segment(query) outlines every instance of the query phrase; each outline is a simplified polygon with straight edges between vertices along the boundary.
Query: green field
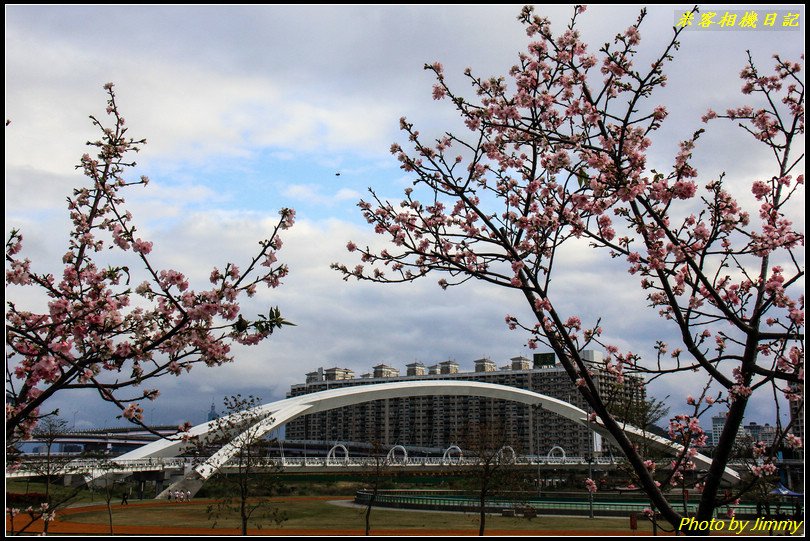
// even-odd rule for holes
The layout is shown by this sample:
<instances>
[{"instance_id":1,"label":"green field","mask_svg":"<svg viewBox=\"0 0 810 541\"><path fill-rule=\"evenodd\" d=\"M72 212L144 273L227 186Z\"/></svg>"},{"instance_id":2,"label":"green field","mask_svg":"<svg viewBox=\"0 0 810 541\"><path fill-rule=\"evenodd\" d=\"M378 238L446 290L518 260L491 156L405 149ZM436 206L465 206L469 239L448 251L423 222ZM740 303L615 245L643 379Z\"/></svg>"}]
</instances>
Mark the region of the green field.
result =
<instances>
[{"instance_id":1,"label":"green field","mask_svg":"<svg viewBox=\"0 0 810 541\"><path fill-rule=\"evenodd\" d=\"M278 496L272 499L271 506L279 509L287 519L277 525L271 518L261 518L248 524L250 529L268 532L302 534L305 529L308 535L336 533L362 533L365 527L365 509L347 506L356 490L363 485L356 481L329 479L298 479L287 485L288 496ZM209 506L223 496L222 488L213 483L207 489L218 494L194 499L191 503L175 503L130 497L130 506L120 506L120 487L113 493L118 497L112 498L113 523L116 528L144 528L141 532L119 532L126 534L146 533L155 534L165 533L168 528L188 528L210 530L212 534L239 527L238 515L220 516L214 521L207 512ZM643 535L653 533L650 523L642 519L638 521L638 531L631 532L629 518L614 518L600 517L589 519L583 516L551 516L542 514L534 518L488 515L486 529L490 533L502 532L527 535L557 532L561 535L605 535L613 533L620 535ZM371 515L371 534L376 531L387 534L424 534L448 532L477 534L479 517L477 513L444 512L374 508ZM65 487L51 486L52 493L76 495L68 505L73 508L61 520L68 523L88 525L88 533L102 534L108 522L107 509L101 505L105 500L103 492L84 489L76 491ZM38 482L9 481L6 487L8 493L44 492L44 485ZM747 535L768 533L745 531Z\"/></svg>"},{"instance_id":2,"label":"green field","mask_svg":"<svg viewBox=\"0 0 810 541\"><path fill-rule=\"evenodd\" d=\"M298 500L286 500L282 498L274 502L289 518L278 527L270 520L260 525L262 529L269 530L278 528L282 530L316 529L331 530L355 530L364 528L365 509L353 508L333 504L323 500L306 501ZM203 527L212 525L206 514L207 504L193 502L189 504L168 504L164 506L139 508L137 503L127 507L114 509L113 521L115 525L154 526L157 532L162 526L183 527ZM478 530L478 514L373 509L371 517L371 529L398 530ZM539 517L531 519L488 516L487 530L518 530L528 532L542 530L612 530L629 532L629 520L605 518L585 519L581 517ZM85 523L105 523L107 519L106 511L71 514L69 521ZM235 528L239 526L238 517L218 520L217 528ZM640 532L652 532L648 525L639 524ZM251 524L250 528L258 528L258 524Z\"/></svg>"}]
</instances>

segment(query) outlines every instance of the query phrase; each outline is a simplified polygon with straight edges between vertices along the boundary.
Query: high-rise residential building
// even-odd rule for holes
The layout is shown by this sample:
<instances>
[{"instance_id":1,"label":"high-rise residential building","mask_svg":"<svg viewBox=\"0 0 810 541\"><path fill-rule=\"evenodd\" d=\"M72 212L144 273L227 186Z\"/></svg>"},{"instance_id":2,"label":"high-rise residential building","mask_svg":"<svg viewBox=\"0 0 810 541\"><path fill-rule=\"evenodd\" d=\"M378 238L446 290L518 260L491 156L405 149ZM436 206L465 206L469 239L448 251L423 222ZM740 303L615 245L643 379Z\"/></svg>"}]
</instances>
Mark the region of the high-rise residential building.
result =
<instances>
[{"instance_id":1,"label":"high-rise residential building","mask_svg":"<svg viewBox=\"0 0 810 541\"><path fill-rule=\"evenodd\" d=\"M759 436L756 441L764 441L768 445L772 445L777 437L777 428L766 423L764 426L760 427Z\"/></svg>"},{"instance_id":2,"label":"high-rise residential building","mask_svg":"<svg viewBox=\"0 0 810 541\"><path fill-rule=\"evenodd\" d=\"M555 447L561 447L567 454L582 456L594 450L601 450L601 438L585 427L538 408L514 402L471 396L431 396L384 399L301 417L288 423L285 436L290 439L342 442L378 442L384 445L402 445L414 447L441 448L463 443L471 427L488 427L502 431L505 444L524 454L545 456ZM403 381L443 379L495 383L529 390L568 402L589 412L588 407L561 365L555 362L553 354L538 354L533 360L525 357L514 357L500 370L492 360L485 358L474 361L474 371L464 373L456 361L446 361L427 367L418 361L407 365L405 377L398 370L383 364L374 367L373 372L356 379L352 376L341 379L327 377L333 369L320 369L307 375L306 383L293 385L287 396L291 397L346 386ZM591 351L586 357L593 365L594 380L601 393L617 404L643 404L646 397L642 379L625 376L623 383L618 383L615 377L599 369L601 352Z\"/></svg>"},{"instance_id":3,"label":"high-rise residential building","mask_svg":"<svg viewBox=\"0 0 810 541\"><path fill-rule=\"evenodd\" d=\"M768 446L772 445L776 437L777 433L776 427L774 427L767 423L761 425L755 422L750 422L746 425L744 425L744 430L750 437L753 442L763 441Z\"/></svg>"},{"instance_id":4,"label":"high-rise residential building","mask_svg":"<svg viewBox=\"0 0 810 541\"><path fill-rule=\"evenodd\" d=\"M406 376L423 376L427 374L427 370L424 364L419 362L417 362L410 364L406 365Z\"/></svg>"},{"instance_id":5,"label":"high-rise residential building","mask_svg":"<svg viewBox=\"0 0 810 541\"><path fill-rule=\"evenodd\" d=\"M712 445L717 446L726 423L728 411L711 417L712 425ZM751 432L742 424L735 437L735 446L750 447L753 438ZM763 437L763 428L751 422L750 426ZM767 429L764 433L767 436Z\"/></svg>"},{"instance_id":6,"label":"high-rise residential building","mask_svg":"<svg viewBox=\"0 0 810 541\"><path fill-rule=\"evenodd\" d=\"M726 420L726 413L721 414L717 415L711 417L712 427L712 437L713 445L716 446L718 445Z\"/></svg>"}]
</instances>

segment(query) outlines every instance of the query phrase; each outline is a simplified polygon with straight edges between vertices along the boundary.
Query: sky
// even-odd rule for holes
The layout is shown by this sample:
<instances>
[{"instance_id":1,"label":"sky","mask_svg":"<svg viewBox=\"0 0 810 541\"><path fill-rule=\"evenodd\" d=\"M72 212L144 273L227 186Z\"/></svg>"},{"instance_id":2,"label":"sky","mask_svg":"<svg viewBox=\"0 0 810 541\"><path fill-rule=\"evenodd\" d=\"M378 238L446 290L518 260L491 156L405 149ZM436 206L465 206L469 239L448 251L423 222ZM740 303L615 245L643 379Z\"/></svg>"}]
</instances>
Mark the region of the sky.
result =
<instances>
[{"instance_id":1,"label":"sky","mask_svg":"<svg viewBox=\"0 0 810 541\"><path fill-rule=\"evenodd\" d=\"M399 198L411 181L388 151L392 142L406 143L397 126L404 115L424 134L438 135L459 125L451 107L430 97L433 81L423 64L441 61L451 85L464 89L463 70L469 66L480 75L505 75L529 41L517 19L521 6L5 6L5 92L6 126L5 213L6 232L19 227L25 237L24 252L37 271L58 272L69 229L65 198L83 179L74 167L94 133L87 115L104 113L104 84L112 81L132 136L148 138L131 176L150 176L149 187L128 192L127 201L142 236L154 242L153 256L159 267L179 269L191 277L192 287L205 288L212 267L247 260L270 231L282 206L297 209L296 226L284 234L280 258L291 270L283 285L244 305L246 318L276 305L295 326L283 329L257 347L235 349L235 363L216 368L197 367L185 377L160 380L161 398L144 406L147 423L202 422L211 404L237 392L275 401L317 367L346 367L361 375L380 362L400 368L417 360L429 365L452 358L471 371L474 360L486 356L502 365L511 357L530 354L524 334L506 329L503 316L527 314L522 297L475 282L443 292L436 284L439 276L411 284L386 286L342 280L329 263L357 263L346 242L382 247L355 205L370 186L384 197ZM773 53L796 61L804 49L804 7L793 6L801 21L801 31L687 30L668 72L669 84L654 99L668 106L670 117L655 135L649 162L669 167L680 141L700 127L703 112L743 104L738 76L748 50L763 69L771 69ZM673 332L646 304L637 280L603 255L582 247L567 254L560 284L565 309L591 320L601 316L609 341L650 358L656 339L674 342ZM759 174L770 174L768 156L739 130L717 127L702 139L695 158L700 172L712 178L723 172L747 185ZM636 20L640 6L593 6L581 17L581 33L593 52ZM119 424L115 410L82 392L56 394L51 403L79 429ZM654 6L641 29L642 49L653 55L668 43L676 14L692 6ZM669 401L676 413L695 382L676 378L651 384L647 392ZM555 35L567 24L572 6L543 6L536 11L550 18ZM753 402L748 420L773 423L768 397ZM41 307L44 302L23 288L6 289L6 299Z\"/></svg>"}]
</instances>

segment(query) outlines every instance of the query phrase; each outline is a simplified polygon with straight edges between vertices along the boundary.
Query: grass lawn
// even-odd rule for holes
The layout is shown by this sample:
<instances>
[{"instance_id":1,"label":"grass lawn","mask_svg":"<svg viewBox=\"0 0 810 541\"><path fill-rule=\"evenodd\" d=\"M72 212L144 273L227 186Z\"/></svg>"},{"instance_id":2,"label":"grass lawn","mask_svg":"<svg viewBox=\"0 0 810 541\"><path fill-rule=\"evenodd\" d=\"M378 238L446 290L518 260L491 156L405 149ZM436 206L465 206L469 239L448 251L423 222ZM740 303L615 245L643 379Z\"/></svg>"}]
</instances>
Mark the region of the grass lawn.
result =
<instances>
[{"instance_id":1,"label":"grass lawn","mask_svg":"<svg viewBox=\"0 0 810 541\"><path fill-rule=\"evenodd\" d=\"M129 506L120 506L120 495L112 501L114 534L215 535L238 534L240 525L237 515L218 517L216 524L208 517L207 509L215 500L198 498L189 503L132 499ZM277 535L363 535L365 523L365 510L331 503L336 500L351 502L350 491L332 484L337 494L329 496L314 495L274 497L270 505L279 508L288 519L278 525L270 518L260 519L249 524L250 533ZM487 518L486 533L504 535L648 535L652 533L651 525L640 518L637 531L631 531L628 518L595 518L564 516L539 516L533 519L511 518L491 515ZM371 514L371 533L379 535L476 535L478 530L478 515L473 513L432 512L375 508ZM51 525L51 532L70 534L109 534L107 509L101 494L80 489L67 509L60 509L58 521ZM43 491L44 485L13 481L7 482L7 492ZM57 486L52 489L57 493L70 493L72 489ZM744 535L767 535L769 532L745 530ZM20 515L14 527L19 528L25 517ZM728 535L728 531L714 531L714 535ZM40 531L41 524L28 532ZM796 533L803 536L803 527Z\"/></svg>"},{"instance_id":2,"label":"grass lawn","mask_svg":"<svg viewBox=\"0 0 810 541\"><path fill-rule=\"evenodd\" d=\"M55 500L60 500L68 497L70 502L103 502L104 498L100 491L91 492L85 488L80 488L74 489L54 482L50 487L50 492ZM7 479L5 492L22 494L31 493L45 493L45 483L41 481L27 481L24 479Z\"/></svg>"},{"instance_id":3,"label":"grass lawn","mask_svg":"<svg viewBox=\"0 0 810 541\"><path fill-rule=\"evenodd\" d=\"M336 531L360 531L364 530L365 510L337 505L328 502L328 498L274 498L272 504L285 512L289 519L277 526L269 518L261 524L261 530L268 533L274 530L279 532L311 530ZM208 519L206 512L209 501L194 501L190 503L171 503L165 502L140 504L136 502L126 507L114 506L113 522L117 526L136 526L153 528L152 533L159 533L174 528L198 528L211 527L212 521ZM414 533L436 531L466 531L477 533L479 517L475 514L427 512L392 510L376 508L371 513L371 531ZM491 515L487 520L487 530L532 533L540 531L613 531L617 534L630 534L629 519L566 517L509 518ZM105 524L107 520L106 510L100 509L81 511L77 509L64 517L65 521L89 524ZM218 519L217 528L230 529L239 527L238 516ZM645 524L639 524L639 533L648 533L652 530ZM250 527L259 529L254 523Z\"/></svg>"}]
</instances>

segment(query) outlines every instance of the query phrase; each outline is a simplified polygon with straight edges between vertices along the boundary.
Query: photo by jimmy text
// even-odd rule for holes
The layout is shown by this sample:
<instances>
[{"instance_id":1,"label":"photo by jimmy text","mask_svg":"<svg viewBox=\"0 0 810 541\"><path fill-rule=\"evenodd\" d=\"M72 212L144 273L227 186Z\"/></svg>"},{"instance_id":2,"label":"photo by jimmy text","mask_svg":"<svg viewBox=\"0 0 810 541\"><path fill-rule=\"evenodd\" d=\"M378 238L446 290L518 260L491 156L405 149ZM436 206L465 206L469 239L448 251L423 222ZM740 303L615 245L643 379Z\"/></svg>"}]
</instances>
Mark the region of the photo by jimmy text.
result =
<instances>
[{"instance_id":1,"label":"photo by jimmy text","mask_svg":"<svg viewBox=\"0 0 810 541\"><path fill-rule=\"evenodd\" d=\"M765 532L776 531L783 532L794 535L802 529L804 520L783 520L769 519L762 517L758 517L753 520L739 520L733 517L729 520L712 519L710 520L698 520L692 517L683 517L679 525L678 530L682 531L717 532L726 532L739 535L745 532Z\"/></svg>"}]
</instances>

